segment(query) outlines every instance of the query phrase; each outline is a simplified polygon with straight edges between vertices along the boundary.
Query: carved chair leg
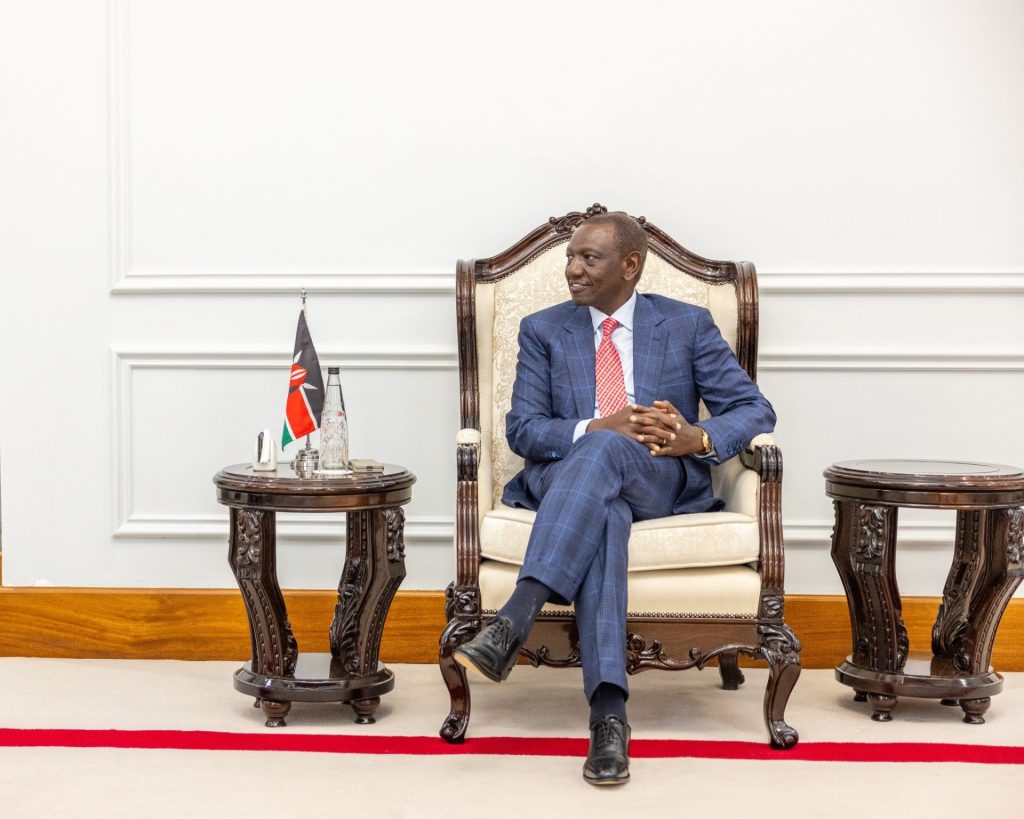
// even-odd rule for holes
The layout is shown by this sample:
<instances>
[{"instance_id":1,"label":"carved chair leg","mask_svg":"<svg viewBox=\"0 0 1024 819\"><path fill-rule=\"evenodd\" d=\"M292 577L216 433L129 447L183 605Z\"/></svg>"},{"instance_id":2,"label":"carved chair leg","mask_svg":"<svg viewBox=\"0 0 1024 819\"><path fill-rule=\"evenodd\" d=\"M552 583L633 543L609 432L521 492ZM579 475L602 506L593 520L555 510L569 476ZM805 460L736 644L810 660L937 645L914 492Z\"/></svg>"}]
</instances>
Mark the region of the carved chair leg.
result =
<instances>
[{"instance_id":1,"label":"carved chair leg","mask_svg":"<svg viewBox=\"0 0 1024 819\"><path fill-rule=\"evenodd\" d=\"M471 699L466 669L454 660L453 652L460 645L473 637L480 628L480 621L476 618L468 620L456 617L450 620L441 637L438 663L442 677L449 692L451 704L450 711L439 732L440 736L449 743L457 744L464 741L470 719Z\"/></svg>"},{"instance_id":2,"label":"carved chair leg","mask_svg":"<svg viewBox=\"0 0 1024 819\"><path fill-rule=\"evenodd\" d=\"M738 652L732 652L734 653L724 654L719 657L719 671L722 682L722 688L725 690L738 690L739 686L744 683L745 678L738 665Z\"/></svg>"},{"instance_id":3,"label":"carved chair leg","mask_svg":"<svg viewBox=\"0 0 1024 819\"><path fill-rule=\"evenodd\" d=\"M772 747L787 749L794 747L799 741L799 733L785 722L784 713L790 695L799 677L801 671L799 657L801 645L788 625L763 624L758 627L761 639L760 654L769 664L769 676L764 699L764 716Z\"/></svg>"}]
</instances>

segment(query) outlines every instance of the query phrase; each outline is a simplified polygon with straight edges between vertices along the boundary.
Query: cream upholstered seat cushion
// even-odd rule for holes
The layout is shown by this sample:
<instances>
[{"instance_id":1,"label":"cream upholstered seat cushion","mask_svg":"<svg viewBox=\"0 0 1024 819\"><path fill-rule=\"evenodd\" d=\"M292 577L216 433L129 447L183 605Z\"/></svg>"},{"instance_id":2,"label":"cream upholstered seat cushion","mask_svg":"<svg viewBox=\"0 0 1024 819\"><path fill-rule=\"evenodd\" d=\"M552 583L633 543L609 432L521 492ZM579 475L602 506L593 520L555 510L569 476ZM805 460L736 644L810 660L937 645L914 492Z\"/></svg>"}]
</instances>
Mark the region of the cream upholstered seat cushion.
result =
<instances>
[{"instance_id":1,"label":"cream upholstered seat cushion","mask_svg":"<svg viewBox=\"0 0 1024 819\"><path fill-rule=\"evenodd\" d=\"M628 613L633 616L678 614L682 615L756 617L761 587L759 573L748 565L670 570L654 572L630 572L628 580ZM484 611L494 612L509 599L516 582L519 567L491 560L483 560L480 566L481 605ZM571 607L548 604L542 609L546 612L570 613Z\"/></svg>"},{"instance_id":2,"label":"cream upholstered seat cushion","mask_svg":"<svg viewBox=\"0 0 1024 819\"><path fill-rule=\"evenodd\" d=\"M759 556L759 532L756 518L733 512L713 512L674 516L643 521L632 524L629 542L629 572L742 564L757 561ZM486 514L480 528L481 553L484 557L518 566L523 562L535 512L502 506Z\"/></svg>"}]
</instances>

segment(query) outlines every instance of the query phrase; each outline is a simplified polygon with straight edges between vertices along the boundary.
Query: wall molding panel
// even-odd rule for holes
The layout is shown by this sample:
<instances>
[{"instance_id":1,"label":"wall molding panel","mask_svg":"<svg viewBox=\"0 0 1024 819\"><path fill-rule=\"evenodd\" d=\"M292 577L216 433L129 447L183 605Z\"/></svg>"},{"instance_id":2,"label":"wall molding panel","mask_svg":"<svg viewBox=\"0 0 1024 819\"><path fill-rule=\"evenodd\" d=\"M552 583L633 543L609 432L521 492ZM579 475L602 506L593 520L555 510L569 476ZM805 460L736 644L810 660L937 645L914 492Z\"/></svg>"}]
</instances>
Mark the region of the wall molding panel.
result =
<instances>
[{"instance_id":1,"label":"wall molding panel","mask_svg":"<svg viewBox=\"0 0 1024 819\"><path fill-rule=\"evenodd\" d=\"M412 269L306 268L237 269L196 267L147 269L134 265L132 257L131 79L131 26L128 0L107 0L108 56L108 139L111 294L213 294L217 293L292 294L301 286L318 293L454 293L454 256L450 265ZM1024 269L854 269L850 268L774 269L767 267L758 271L759 287L762 294L808 295L889 295L903 293L921 295L972 295L1024 294Z\"/></svg>"},{"instance_id":2,"label":"wall molding panel","mask_svg":"<svg viewBox=\"0 0 1024 819\"><path fill-rule=\"evenodd\" d=\"M876 295L882 297L899 294L930 295L965 295L1024 294L1024 270L1016 269L942 270L852 269L821 267L813 270L758 269L758 284L760 293L794 295Z\"/></svg>"},{"instance_id":3,"label":"wall molding panel","mask_svg":"<svg viewBox=\"0 0 1024 819\"><path fill-rule=\"evenodd\" d=\"M133 450L133 373L143 369L246 370L265 370L286 371L291 359L291 352L265 350L209 351L173 349L110 349L112 380L111 421L111 516L113 538L225 538L227 533L228 515L192 514L138 514L133 509L134 474L131 454ZM341 350L323 348L319 354L347 370L456 370L458 365L457 352L443 350L411 349ZM343 516L324 515L284 521L278 528L278 539L338 540L344 538ZM454 542L454 516L411 516L406 521L405 533L408 541Z\"/></svg>"},{"instance_id":4,"label":"wall molding panel","mask_svg":"<svg viewBox=\"0 0 1024 819\"><path fill-rule=\"evenodd\" d=\"M391 293L454 293L454 266L409 270L317 269L307 268L236 271L223 269L141 270L130 266L130 193L127 188L130 170L126 167L112 173L112 188L123 191L111 197L117 204L112 207L112 293L189 294L242 293L292 293L302 285L312 292ZM864 271L832 271L824 268L815 272L757 271L760 294L845 296L849 295L885 297L898 294L941 296L1024 294L1024 272L973 271L908 273Z\"/></svg>"},{"instance_id":5,"label":"wall molding panel","mask_svg":"<svg viewBox=\"0 0 1024 819\"><path fill-rule=\"evenodd\" d=\"M301 287L320 293L343 292L365 293L388 292L403 293L454 292L454 264L443 269L383 270L346 269L256 269L243 271L227 269L144 269L135 265L132 258L131 75L131 33L129 0L107 0L109 232L111 294L140 293L163 294L186 293L294 293Z\"/></svg>"},{"instance_id":6,"label":"wall molding panel","mask_svg":"<svg viewBox=\"0 0 1024 819\"><path fill-rule=\"evenodd\" d=\"M892 348L834 349L762 349L758 356L758 371L842 372L848 371L884 372L891 371L916 372L998 372L1015 373L1024 371L1024 350L1002 350L959 352L910 348L901 350Z\"/></svg>"},{"instance_id":7,"label":"wall molding panel","mask_svg":"<svg viewBox=\"0 0 1024 819\"><path fill-rule=\"evenodd\" d=\"M955 525L920 521L899 521L897 528L897 538L900 550L911 549L943 549L951 551L955 537ZM786 547L830 550L834 524L834 520L790 520L783 523L784 542Z\"/></svg>"}]
</instances>

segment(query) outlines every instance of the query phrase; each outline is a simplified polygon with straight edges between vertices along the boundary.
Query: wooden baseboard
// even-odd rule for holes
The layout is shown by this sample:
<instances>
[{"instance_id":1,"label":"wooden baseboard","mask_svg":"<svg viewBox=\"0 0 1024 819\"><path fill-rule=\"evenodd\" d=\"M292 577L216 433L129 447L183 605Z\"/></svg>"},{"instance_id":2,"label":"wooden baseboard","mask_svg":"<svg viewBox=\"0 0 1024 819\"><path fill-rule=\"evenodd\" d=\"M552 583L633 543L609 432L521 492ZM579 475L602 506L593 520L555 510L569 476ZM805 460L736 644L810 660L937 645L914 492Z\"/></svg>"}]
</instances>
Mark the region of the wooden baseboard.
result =
<instances>
[{"instance_id":1,"label":"wooden baseboard","mask_svg":"<svg viewBox=\"0 0 1024 819\"><path fill-rule=\"evenodd\" d=\"M243 602L236 590L35 588L0 588L0 656L142 659L247 659L251 650ZM443 592L400 591L389 613L382 640L381 657L386 662L436 663L438 638L445 624ZM329 651L328 632L338 594L327 591L291 591L284 594L290 622L301 651Z\"/></svg>"},{"instance_id":2,"label":"wooden baseboard","mask_svg":"<svg viewBox=\"0 0 1024 819\"><path fill-rule=\"evenodd\" d=\"M137 659L242 660L249 656L249 639L242 599L236 590L39 588L0 588L0 656ZM442 591L399 591L392 606L383 635L381 657L388 663L433 663L437 660L438 638L444 626L444 596ZM786 618L802 643L802 665L806 668L832 668L850 651L850 634L847 605L844 597L795 595L786 599ZM337 598L332 591L285 591L290 622L301 650L328 651L327 631ZM1024 671L1024 598L1010 602L1000 627L993 658L995 670ZM903 599L903 612L912 648L927 648L939 599L919 597Z\"/></svg>"}]
</instances>

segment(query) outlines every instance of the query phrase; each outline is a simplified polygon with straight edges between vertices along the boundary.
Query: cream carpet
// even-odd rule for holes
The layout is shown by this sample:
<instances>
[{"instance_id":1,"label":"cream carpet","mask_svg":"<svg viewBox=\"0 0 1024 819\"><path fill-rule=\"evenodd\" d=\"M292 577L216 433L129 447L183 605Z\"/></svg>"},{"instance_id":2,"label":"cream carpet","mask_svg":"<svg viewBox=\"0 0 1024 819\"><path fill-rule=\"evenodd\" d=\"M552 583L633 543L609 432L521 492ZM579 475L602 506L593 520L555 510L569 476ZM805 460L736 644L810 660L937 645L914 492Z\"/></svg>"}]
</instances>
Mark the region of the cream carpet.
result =
<instances>
[{"instance_id":1,"label":"cream carpet","mask_svg":"<svg viewBox=\"0 0 1024 819\"><path fill-rule=\"evenodd\" d=\"M57 660L0 658L4 694L0 728L0 816L273 817L309 812L388 817L620 816L737 815L743 816L838 817L926 812L932 817L978 815L989 810L1018 816L1024 764L961 762L802 761L782 751L763 759L742 758L768 745L760 711L766 671L746 669L747 683L734 693L719 689L717 672L647 673L633 678L629 712L635 745L631 783L621 788L594 789L580 779L587 715L578 672L518 667L504 685L475 682L469 738L541 738L545 757L493 752L514 743L467 743L457 754L435 737L448 709L447 694L435 665L396 665L396 689L383 698L374 726L357 726L347 706L295 703L284 728L266 729L260 712L230 684L236 662ZM826 760L852 748L861 759L895 758L939 748L946 759L972 758L970 746L982 746L980 759L1024 758L1024 674L1008 674L981 727L962 724L960 710L924 700L901 699L891 723L875 723L829 671L804 671L787 709L787 720L802 733L800 751L819 749ZM167 746L258 748L267 737L316 750L182 750ZM407 753L379 752L387 737L402 737ZM725 758L706 758L708 747ZM353 738L339 748L334 738ZM377 736L376 746L358 740Z\"/></svg>"}]
</instances>

